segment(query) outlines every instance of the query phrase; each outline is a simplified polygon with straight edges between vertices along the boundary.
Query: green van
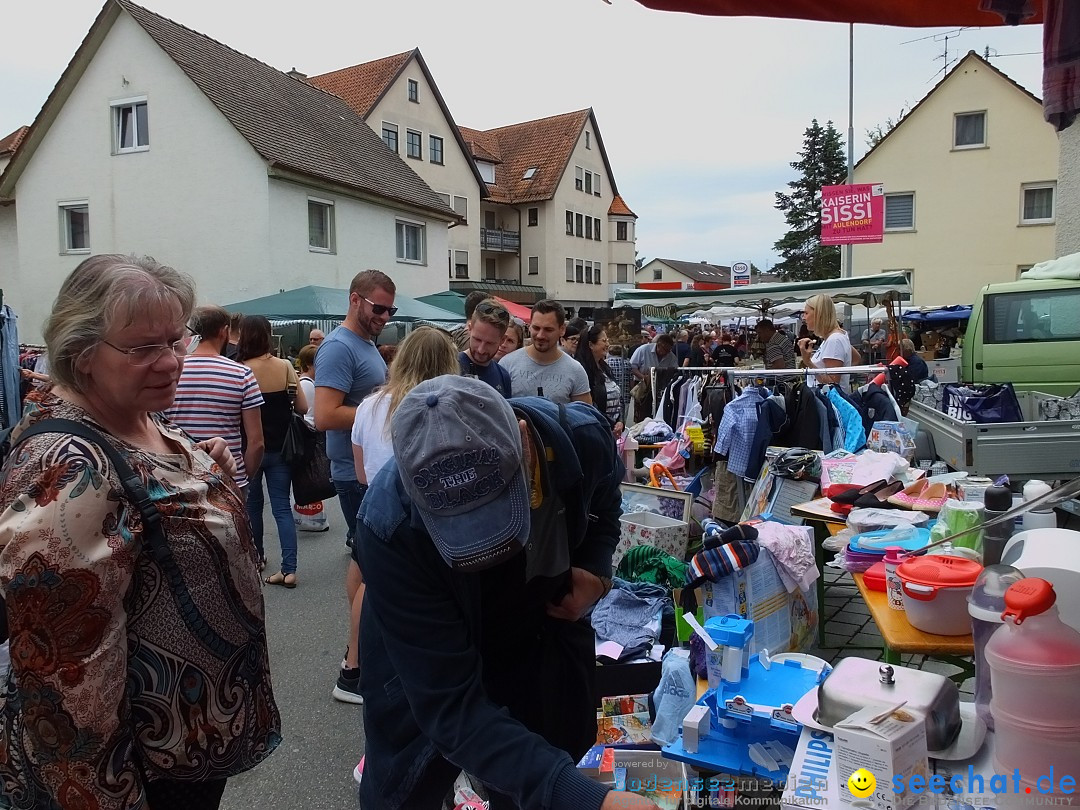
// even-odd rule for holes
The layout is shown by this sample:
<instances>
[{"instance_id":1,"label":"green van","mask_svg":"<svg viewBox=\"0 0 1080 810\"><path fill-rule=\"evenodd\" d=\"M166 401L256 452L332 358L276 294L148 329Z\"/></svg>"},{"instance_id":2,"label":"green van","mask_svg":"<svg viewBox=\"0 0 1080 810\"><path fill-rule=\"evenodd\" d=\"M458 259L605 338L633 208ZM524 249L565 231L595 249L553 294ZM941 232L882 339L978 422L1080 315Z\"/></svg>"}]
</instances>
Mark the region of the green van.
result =
<instances>
[{"instance_id":1,"label":"green van","mask_svg":"<svg viewBox=\"0 0 1080 810\"><path fill-rule=\"evenodd\" d=\"M966 332L962 354L961 380L977 383L1012 382L1018 391L1034 391L1068 397L1080 390L1080 281L1060 280L1022 280L1014 282L988 285L982 289L974 305Z\"/></svg>"}]
</instances>

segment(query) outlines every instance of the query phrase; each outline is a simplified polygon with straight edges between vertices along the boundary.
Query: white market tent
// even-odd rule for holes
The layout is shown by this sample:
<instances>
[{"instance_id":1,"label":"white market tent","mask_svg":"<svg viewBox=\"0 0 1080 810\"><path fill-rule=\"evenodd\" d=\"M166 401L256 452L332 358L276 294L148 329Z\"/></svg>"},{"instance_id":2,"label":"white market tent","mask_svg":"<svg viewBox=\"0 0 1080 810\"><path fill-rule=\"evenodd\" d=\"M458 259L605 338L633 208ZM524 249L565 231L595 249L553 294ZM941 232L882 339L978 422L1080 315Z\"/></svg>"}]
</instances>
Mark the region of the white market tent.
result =
<instances>
[{"instance_id":1,"label":"white market tent","mask_svg":"<svg viewBox=\"0 0 1080 810\"><path fill-rule=\"evenodd\" d=\"M899 301L901 296L910 294L910 287L905 273L883 273L878 275L849 278L748 286L716 291L675 291L636 289L616 289L614 305L640 308L646 317L674 319L684 313L692 313L718 306L730 306L750 308L756 316L765 311L774 310L781 304L800 303L817 294L823 293L831 296L835 302L873 307L887 300Z\"/></svg>"}]
</instances>

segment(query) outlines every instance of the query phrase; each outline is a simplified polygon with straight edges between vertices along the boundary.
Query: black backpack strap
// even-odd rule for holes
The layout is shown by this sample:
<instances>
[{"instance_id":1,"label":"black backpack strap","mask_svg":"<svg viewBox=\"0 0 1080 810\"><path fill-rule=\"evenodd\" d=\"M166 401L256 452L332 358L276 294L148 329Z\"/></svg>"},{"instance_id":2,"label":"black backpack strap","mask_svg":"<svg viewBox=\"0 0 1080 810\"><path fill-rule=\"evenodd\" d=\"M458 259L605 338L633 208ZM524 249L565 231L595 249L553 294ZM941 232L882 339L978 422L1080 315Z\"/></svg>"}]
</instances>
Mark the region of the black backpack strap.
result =
<instances>
[{"instance_id":1,"label":"black backpack strap","mask_svg":"<svg viewBox=\"0 0 1080 810\"><path fill-rule=\"evenodd\" d=\"M47 418L27 427L12 444L12 452L17 445L34 436L48 433L71 434L91 442L105 453L118 475L125 493L138 509L142 517L144 538L169 587L182 619L195 636L213 653L223 658L229 658L239 649L236 645L222 638L206 621L192 598L167 542L162 527L160 513L139 477L116 447L97 431L80 422L59 418Z\"/></svg>"}]
</instances>

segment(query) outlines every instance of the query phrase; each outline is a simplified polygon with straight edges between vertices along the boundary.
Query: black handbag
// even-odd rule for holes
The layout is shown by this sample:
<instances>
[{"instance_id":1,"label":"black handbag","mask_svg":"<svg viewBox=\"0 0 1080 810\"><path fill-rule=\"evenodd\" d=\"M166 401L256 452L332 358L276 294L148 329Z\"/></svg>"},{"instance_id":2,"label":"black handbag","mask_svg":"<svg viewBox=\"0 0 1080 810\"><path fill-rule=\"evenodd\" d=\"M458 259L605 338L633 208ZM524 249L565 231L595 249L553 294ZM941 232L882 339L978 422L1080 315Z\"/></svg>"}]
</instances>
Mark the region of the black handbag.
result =
<instances>
[{"instance_id":1,"label":"black handbag","mask_svg":"<svg viewBox=\"0 0 1080 810\"><path fill-rule=\"evenodd\" d=\"M291 471L293 498L297 505L304 506L334 497L336 493L330 474L330 462L326 450L325 433L312 428L303 417L294 414L285 438L282 450L283 459L290 465Z\"/></svg>"}]
</instances>

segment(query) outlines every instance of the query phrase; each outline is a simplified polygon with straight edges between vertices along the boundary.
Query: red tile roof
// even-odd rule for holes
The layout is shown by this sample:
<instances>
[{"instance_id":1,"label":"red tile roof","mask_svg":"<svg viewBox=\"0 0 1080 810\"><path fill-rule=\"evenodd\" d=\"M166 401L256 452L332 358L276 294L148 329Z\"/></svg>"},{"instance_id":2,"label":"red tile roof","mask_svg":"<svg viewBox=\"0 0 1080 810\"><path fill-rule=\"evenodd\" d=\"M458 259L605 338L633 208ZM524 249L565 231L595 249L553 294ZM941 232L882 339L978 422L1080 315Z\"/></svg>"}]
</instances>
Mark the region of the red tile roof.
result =
<instances>
[{"instance_id":1,"label":"red tile roof","mask_svg":"<svg viewBox=\"0 0 1080 810\"><path fill-rule=\"evenodd\" d=\"M22 126L0 140L0 156L12 155L16 151L29 130L29 126Z\"/></svg>"},{"instance_id":2,"label":"red tile roof","mask_svg":"<svg viewBox=\"0 0 1080 810\"><path fill-rule=\"evenodd\" d=\"M315 76L306 78L307 82L341 98L362 118L366 118L374 106L403 67L417 51L409 51Z\"/></svg>"},{"instance_id":3,"label":"red tile roof","mask_svg":"<svg viewBox=\"0 0 1080 810\"><path fill-rule=\"evenodd\" d=\"M492 155L502 161L496 168L496 184L489 186L492 201L515 204L552 199L566 170L583 128L591 115L591 110L587 109L484 131L461 128L466 141L473 146L475 158L490 160ZM523 177L528 168L537 169L530 180ZM488 152L488 157L477 153L481 150Z\"/></svg>"},{"instance_id":4,"label":"red tile roof","mask_svg":"<svg viewBox=\"0 0 1080 810\"><path fill-rule=\"evenodd\" d=\"M629 216L637 218L637 216L626 204L621 195L616 194L609 208L608 215L614 215Z\"/></svg>"}]
</instances>

